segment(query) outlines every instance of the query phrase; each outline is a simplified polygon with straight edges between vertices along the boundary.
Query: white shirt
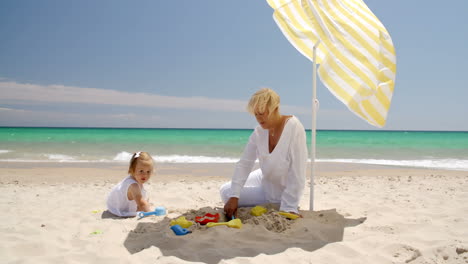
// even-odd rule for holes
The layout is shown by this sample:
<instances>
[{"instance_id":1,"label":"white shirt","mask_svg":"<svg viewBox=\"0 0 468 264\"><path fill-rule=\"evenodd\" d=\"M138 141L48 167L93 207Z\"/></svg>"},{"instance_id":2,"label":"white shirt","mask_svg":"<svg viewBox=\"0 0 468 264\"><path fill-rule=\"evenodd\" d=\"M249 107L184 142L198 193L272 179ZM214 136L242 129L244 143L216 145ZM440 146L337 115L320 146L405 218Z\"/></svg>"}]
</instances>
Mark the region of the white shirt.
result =
<instances>
[{"instance_id":1,"label":"white shirt","mask_svg":"<svg viewBox=\"0 0 468 264\"><path fill-rule=\"evenodd\" d=\"M269 134L267 129L257 126L251 135L242 155L236 166L232 181L231 189L232 191L231 197L239 197L242 189L250 173L257 158L263 175L262 184L265 191L267 201L274 203L280 203L280 210L288 212L298 212L298 205L305 186L307 154L306 137L304 127L296 117L293 116L288 119L278 142L272 153L269 153Z\"/></svg>"},{"instance_id":2,"label":"white shirt","mask_svg":"<svg viewBox=\"0 0 468 264\"><path fill-rule=\"evenodd\" d=\"M109 194L107 201L107 205L108 209L112 214L125 217L128 216L136 216L137 210L137 204L135 200L128 200L128 189L130 185L134 183L138 184L136 180L132 176L128 176L120 182L115 186L114 186ZM142 185L141 190L142 195L146 200L146 192Z\"/></svg>"}]
</instances>

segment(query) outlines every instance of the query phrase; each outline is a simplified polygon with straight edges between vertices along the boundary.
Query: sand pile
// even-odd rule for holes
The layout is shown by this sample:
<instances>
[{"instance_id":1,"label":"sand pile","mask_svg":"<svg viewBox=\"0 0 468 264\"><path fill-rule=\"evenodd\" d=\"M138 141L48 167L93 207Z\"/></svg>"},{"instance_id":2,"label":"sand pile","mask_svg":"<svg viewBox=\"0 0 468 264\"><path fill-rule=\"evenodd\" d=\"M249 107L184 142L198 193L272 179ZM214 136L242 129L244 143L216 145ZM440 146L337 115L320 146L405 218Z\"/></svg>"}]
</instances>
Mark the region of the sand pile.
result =
<instances>
[{"instance_id":1,"label":"sand pile","mask_svg":"<svg viewBox=\"0 0 468 264\"><path fill-rule=\"evenodd\" d=\"M269 211L260 216L254 216L250 213L252 208L253 207L242 207L238 209L238 217L242 222L243 225L260 226L264 227L268 231L280 233L285 231L291 227L294 223L294 221L286 218L278 214L278 206L271 204L260 205L264 207ZM171 220L177 219L179 217L183 216L188 220L194 223L190 228L186 228L193 232L206 230L208 227L195 222L195 216L202 216L208 213L214 214L219 213L220 217L219 222L225 222L230 221L224 216L222 208L217 208L206 207L196 210L191 210L174 218L171 218Z\"/></svg>"}]
</instances>

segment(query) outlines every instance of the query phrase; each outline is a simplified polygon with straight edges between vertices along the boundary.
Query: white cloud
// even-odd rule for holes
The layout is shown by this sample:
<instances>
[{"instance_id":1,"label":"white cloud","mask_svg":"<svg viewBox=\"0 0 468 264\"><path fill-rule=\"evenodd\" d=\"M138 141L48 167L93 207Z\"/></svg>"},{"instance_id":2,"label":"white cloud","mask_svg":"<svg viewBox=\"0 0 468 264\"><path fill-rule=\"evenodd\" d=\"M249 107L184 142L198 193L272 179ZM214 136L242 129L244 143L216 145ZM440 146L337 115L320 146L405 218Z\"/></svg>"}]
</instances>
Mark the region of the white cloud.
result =
<instances>
[{"instance_id":1,"label":"white cloud","mask_svg":"<svg viewBox=\"0 0 468 264\"><path fill-rule=\"evenodd\" d=\"M0 80L0 126L51 126L116 127L180 127L203 128L251 128L256 124L255 119L245 112L246 101L200 97L187 97L165 96L148 93L141 93L91 88L86 88L58 85L42 85ZM291 114L302 117L306 121L310 119L311 109L304 107L281 105L282 114ZM147 107L149 111L133 110L128 107ZM168 111L162 109L178 109L183 111ZM109 106L107 107L90 107L91 104L98 106ZM68 104L72 103L77 105L68 108Z\"/></svg>"},{"instance_id":2,"label":"white cloud","mask_svg":"<svg viewBox=\"0 0 468 264\"><path fill-rule=\"evenodd\" d=\"M146 93L136 93L94 88L86 88L58 85L48 85L26 84L9 81L0 81L0 101L7 102L13 100L29 102L66 103L82 103L91 104L110 105L133 106L157 108L186 109L238 112L245 112L245 107L247 102L239 100L222 99L202 97L184 97L168 96ZM308 108L291 106L282 106L284 110L297 114L310 112Z\"/></svg>"},{"instance_id":3,"label":"white cloud","mask_svg":"<svg viewBox=\"0 0 468 264\"><path fill-rule=\"evenodd\" d=\"M4 108L0 107L0 111L15 111L15 109L8 108Z\"/></svg>"},{"instance_id":4,"label":"white cloud","mask_svg":"<svg viewBox=\"0 0 468 264\"><path fill-rule=\"evenodd\" d=\"M246 102L233 100L215 99L203 97L184 97L164 96L155 94L143 93L135 93L93 88L86 88L58 85L47 85L47 86L32 84L25 84L14 82L0 82L0 100L16 100L34 102L65 103L78 103L131 106L137 106L167 108L191 108L213 110L236 111L242 111Z\"/></svg>"}]
</instances>

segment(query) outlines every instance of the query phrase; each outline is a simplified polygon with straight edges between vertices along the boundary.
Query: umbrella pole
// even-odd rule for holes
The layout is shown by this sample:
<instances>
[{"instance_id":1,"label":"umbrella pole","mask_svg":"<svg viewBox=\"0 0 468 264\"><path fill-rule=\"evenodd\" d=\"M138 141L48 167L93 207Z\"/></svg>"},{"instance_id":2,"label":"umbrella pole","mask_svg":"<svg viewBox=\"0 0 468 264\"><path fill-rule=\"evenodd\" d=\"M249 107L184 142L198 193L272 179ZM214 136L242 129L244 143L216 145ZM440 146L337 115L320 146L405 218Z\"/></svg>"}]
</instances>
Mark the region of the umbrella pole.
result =
<instances>
[{"instance_id":1,"label":"umbrella pole","mask_svg":"<svg viewBox=\"0 0 468 264\"><path fill-rule=\"evenodd\" d=\"M316 78L317 74L316 69L316 49L320 43L319 39L313 47L313 67L312 90L313 88L312 97L312 115L311 138L311 163L310 186L310 201L309 210L313 212L314 186L315 166L315 162L316 132L316 122L317 112L318 108L316 104L317 99L316 96Z\"/></svg>"}]
</instances>

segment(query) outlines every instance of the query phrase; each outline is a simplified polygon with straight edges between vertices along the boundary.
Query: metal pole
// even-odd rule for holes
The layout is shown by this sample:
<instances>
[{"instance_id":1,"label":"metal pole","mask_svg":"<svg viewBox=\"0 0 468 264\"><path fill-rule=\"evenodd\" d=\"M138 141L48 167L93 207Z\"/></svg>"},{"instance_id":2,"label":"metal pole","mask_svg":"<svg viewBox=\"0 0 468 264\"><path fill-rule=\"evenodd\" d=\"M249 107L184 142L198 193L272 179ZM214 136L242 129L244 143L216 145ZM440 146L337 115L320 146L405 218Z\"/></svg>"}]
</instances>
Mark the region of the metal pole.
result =
<instances>
[{"instance_id":1,"label":"metal pole","mask_svg":"<svg viewBox=\"0 0 468 264\"><path fill-rule=\"evenodd\" d=\"M313 47L313 75L312 82L313 80L312 86L313 90L312 97L312 115L311 138L311 164L310 187L310 201L309 210L313 212L314 186L315 167L315 163L316 131L316 119L317 115L316 98L316 74L317 76L316 69L316 49L320 43L319 39Z\"/></svg>"}]
</instances>

